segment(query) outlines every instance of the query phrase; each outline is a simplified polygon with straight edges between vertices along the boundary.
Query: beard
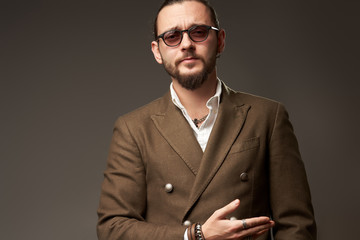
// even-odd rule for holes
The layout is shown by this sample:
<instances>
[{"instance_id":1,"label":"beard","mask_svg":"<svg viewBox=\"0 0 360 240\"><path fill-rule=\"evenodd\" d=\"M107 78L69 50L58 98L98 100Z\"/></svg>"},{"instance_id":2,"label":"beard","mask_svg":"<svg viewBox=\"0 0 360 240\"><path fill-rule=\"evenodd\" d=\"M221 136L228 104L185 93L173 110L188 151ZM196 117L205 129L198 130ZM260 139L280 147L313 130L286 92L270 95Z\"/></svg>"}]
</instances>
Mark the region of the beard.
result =
<instances>
[{"instance_id":1,"label":"beard","mask_svg":"<svg viewBox=\"0 0 360 240\"><path fill-rule=\"evenodd\" d=\"M216 54L217 50L211 56L208 61L206 61L202 58L193 54L189 53L184 56L183 57L183 58L188 57L194 57L198 59L203 63L203 67L202 70L196 73L190 74L181 74L178 67L181 62L181 60L176 61L174 66L170 64L172 63L165 61L163 58L163 65L167 73L173 78L177 80L180 85L184 88L188 90L194 90L198 88L207 80L210 73L215 69L216 63ZM192 67L190 63L188 67Z\"/></svg>"}]
</instances>

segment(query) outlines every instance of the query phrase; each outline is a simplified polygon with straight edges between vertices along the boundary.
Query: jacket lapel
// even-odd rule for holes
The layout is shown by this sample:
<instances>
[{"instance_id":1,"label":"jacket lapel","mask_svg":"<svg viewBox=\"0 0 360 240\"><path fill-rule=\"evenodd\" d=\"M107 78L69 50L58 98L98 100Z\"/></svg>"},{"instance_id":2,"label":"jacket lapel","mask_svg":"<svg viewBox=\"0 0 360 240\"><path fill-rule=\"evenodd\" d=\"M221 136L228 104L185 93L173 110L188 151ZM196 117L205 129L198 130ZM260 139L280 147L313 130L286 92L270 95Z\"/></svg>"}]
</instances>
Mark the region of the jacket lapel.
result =
<instances>
[{"instance_id":1,"label":"jacket lapel","mask_svg":"<svg viewBox=\"0 0 360 240\"><path fill-rule=\"evenodd\" d=\"M152 116L152 119L156 127L160 133L174 150L183 160L194 175L197 175L200 165L201 158L203 157L203 152L194 135L193 131L179 109L171 102L170 94L167 94L163 99L165 107L165 111L161 113Z\"/></svg>"},{"instance_id":2,"label":"jacket lapel","mask_svg":"<svg viewBox=\"0 0 360 240\"><path fill-rule=\"evenodd\" d=\"M231 90L224 86L222 92L222 96L219 108L219 112L202 159L198 174L197 175L190 195L188 208L186 210L185 216L196 202L213 178L225 159L230 149L240 132L245 121L249 107L251 106L236 102Z\"/></svg>"}]
</instances>

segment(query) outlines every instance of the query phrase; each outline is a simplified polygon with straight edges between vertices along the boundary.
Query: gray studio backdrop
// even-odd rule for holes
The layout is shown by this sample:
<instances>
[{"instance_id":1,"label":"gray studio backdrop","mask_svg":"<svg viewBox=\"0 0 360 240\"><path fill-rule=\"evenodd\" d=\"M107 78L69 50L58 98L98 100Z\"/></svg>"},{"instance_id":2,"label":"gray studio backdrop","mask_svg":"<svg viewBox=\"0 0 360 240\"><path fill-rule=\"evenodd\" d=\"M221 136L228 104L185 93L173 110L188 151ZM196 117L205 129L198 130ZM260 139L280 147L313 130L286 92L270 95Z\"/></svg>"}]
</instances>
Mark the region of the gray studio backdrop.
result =
<instances>
[{"instance_id":1,"label":"gray studio backdrop","mask_svg":"<svg viewBox=\"0 0 360 240\"><path fill-rule=\"evenodd\" d=\"M114 121L117 117L162 95L169 89L169 78L155 61L150 50L152 20L160 1L37 1L2 1L0 5L0 174L0 239L73 240L96 240L96 212L103 172ZM357 1L273 0L212 0L219 14L221 24L227 33L227 46L218 63L218 71L220 78L233 88L281 101L286 105L297 135L308 175L319 229L319 240L356 239L359 209L359 118L359 10Z\"/></svg>"}]
</instances>

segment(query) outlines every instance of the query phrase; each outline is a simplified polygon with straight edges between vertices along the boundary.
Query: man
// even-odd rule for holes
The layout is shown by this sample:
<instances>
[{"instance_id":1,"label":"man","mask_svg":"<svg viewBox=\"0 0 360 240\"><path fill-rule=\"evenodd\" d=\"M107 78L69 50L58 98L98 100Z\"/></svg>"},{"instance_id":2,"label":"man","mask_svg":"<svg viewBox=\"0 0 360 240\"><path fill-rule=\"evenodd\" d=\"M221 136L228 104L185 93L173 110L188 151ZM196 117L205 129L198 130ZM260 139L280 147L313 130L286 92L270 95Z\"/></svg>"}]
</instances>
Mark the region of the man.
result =
<instances>
[{"instance_id":1,"label":"man","mask_svg":"<svg viewBox=\"0 0 360 240\"><path fill-rule=\"evenodd\" d=\"M284 107L277 102L243 93L233 91L218 79L215 66L217 55L223 51L225 46L225 31L220 29L214 10L205 0L166 0L160 9L155 22L155 39L151 45L155 59L170 74L172 81L169 93L145 106L119 118L115 125L99 207L98 235L99 239L240 239L271 239L271 231L276 239L316 239L316 229L306 175L292 127Z\"/></svg>"}]
</instances>

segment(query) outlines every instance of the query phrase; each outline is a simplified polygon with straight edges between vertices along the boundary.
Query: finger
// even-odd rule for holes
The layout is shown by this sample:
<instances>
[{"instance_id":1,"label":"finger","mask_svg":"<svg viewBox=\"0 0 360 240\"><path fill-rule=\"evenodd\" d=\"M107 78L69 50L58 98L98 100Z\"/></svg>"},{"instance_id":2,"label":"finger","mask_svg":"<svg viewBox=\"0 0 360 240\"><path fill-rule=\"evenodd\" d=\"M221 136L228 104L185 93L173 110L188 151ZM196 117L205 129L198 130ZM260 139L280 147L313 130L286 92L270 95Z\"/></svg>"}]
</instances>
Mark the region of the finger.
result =
<instances>
[{"instance_id":1,"label":"finger","mask_svg":"<svg viewBox=\"0 0 360 240\"><path fill-rule=\"evenodd\" d=\"M265 229L261 231L259 231L259 232L254 235L257 236L257 237L269 231L269 229Z\"/></svg>"},{"instance_id":2,"label":"finger","mask_svg":"<svg viewBox=\"0 0 360 240\"><path fill-rule=\"evenodd\" d=\"M270 228L274 226L274 222L272 221L269 222L265 224L258 225L251 228L240 231L242 232L240 233L246 235L244 236L248 236L250 235L256 238L257 237L267 232Z\"/></svg>"},{"instance_id":3,"label":"finger","mask_svg":"<svg viewBox=\"0 0 360 240\"><path fill-rule=\"evenodd\" d=\"M222 208L219 209L214 212L214 216L219 219L223 219L224 218L228 215L233 212L238 208L240 204L240 200L238 198Z\"/></svg>"},{"instance_id":4,"label":"finger","mask_svg":"<svg viewBox=\"0 0 360 240\"><path fill-rule=\"evenodd\" d=\"M246 229L249 228L265 224L272 222L270 218L265 216L261 216L261 217L248 218L248 219L241 220L241 221L245 221L247 223L241 225L244 225L242 226L246 225ZM245 230L245 227L244 228Z\"/></svg>"}]
</instances>

